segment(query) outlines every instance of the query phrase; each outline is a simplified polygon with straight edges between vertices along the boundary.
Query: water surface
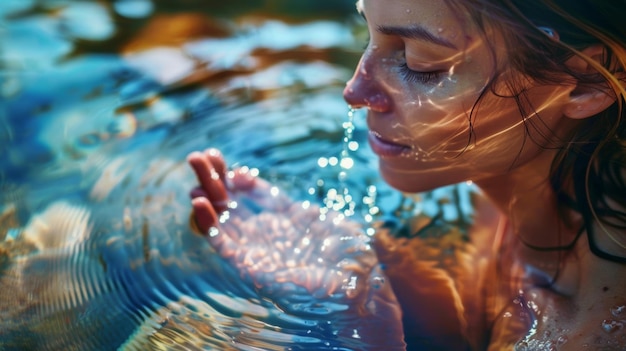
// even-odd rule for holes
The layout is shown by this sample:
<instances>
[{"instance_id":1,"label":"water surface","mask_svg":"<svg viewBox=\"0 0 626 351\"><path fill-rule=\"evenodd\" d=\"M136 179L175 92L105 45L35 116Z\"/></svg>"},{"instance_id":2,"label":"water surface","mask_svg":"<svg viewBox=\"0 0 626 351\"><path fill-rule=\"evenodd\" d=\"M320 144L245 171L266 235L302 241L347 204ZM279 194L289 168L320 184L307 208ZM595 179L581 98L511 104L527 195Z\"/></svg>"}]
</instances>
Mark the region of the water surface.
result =
<instances>
[{"instance_id":1,"label":"water surface","mask_svg":"<svg viewBox=\"0 0 626 351\"><path fill-rule=\"evenodd\" d=\"M367 148L363 113L357 111L351 120L341 93L356 64L363 44L364 28L353 12L353 1L299 1L297 6L287 1L174 2L153 0L83 1L4 0L0 6L0 63L2 70L0 85L0 330L1 350L184 349L256 350L311 349L361 349L357 338L338 337L332 315L307 318L290 316L268 302L215 254L205 239L190 232L188 222L190 209L188 193L197 183L184 161L189 152L217 146L233 168L244 165L258 169L261 176L280 186L289 196L340 212L367 226L374 220L396 221L417 212L440 213L456 221L454 203L419 201L393 191L378 178L375 159ZM455 192L446 188L429 197L443 198Z\"/></svg>"}]
</instances>

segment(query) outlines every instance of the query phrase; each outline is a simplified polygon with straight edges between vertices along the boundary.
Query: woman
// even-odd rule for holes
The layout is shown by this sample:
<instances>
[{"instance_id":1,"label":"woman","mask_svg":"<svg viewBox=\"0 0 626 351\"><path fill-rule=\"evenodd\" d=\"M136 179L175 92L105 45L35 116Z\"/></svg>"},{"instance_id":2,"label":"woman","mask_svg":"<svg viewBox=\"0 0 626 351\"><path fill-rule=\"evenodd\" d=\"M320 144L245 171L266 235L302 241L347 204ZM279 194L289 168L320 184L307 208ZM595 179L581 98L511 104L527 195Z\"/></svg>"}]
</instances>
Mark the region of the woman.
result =
<instances>
[{"instance_id":1,"label":"woman","mask_svg":"<svg viewBox=\"0 0 626 351\"><path fill-rule=\"evenodd\" d=\"M433 275L423 274L418 265L419 257L397 260L398 255L412 255L383 232L375 241L380 260L385 263L394 290L403 309L404 330L409 348L421 349L536 350L626 349L626 137L623 105L626 58L626 29L623 25L626 3L622 0L571 1L509 0L359 0L357 7L369 25L370 41L343 96L353 108L367 108L370 146L379 157L380 174L390 185L404 192L418 192L465 181L474 181L488 200L482 204L471 237L477 248L466 271L473 279L453 284L449 294L432 294L426 288ZM193 206L198 227L204 233L217 223L227 197L224 184L224 165L219 155L194 153L188 159L199 177L202 188L194 193ZM429 306L441 306L441 314L422 313ZM410 280L401 267L414 267ZM464 276L457 271L448 274L462 281Z\"/></svg>"}]
</instances>

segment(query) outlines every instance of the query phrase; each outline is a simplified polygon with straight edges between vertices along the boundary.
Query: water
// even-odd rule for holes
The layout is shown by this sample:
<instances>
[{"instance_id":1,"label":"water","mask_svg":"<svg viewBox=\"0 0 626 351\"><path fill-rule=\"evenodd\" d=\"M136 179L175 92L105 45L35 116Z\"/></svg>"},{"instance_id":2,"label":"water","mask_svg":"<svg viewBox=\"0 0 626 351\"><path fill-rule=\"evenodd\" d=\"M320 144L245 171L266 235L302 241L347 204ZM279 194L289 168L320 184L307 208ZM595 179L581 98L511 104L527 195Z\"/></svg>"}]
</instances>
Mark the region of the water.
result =
<instances>
[{"instance_id":1,"label":"water","mask_svg":"<svg viewBox=\"0 0 626 351\"><path fill-rule=\"evenodd\" d=\"M300 1L297 7L286 1L236 1L227 5L188 0L182 4L145 0L95 2L4 0L0 6L0 97L0 350L216 349L225 350L344 350L365 348L368 322L356 323L352 305L337 295L335 300L323 300L293 284L283 307L218 256L205 239L189 230L189 192L197 183L184 161L188 152L218 146L231 166L252 166L290 198L319 206L318 213L333 218L336 212L368 227L373 221L384 220L397 226L414 213L444 214L451 222L459 219L454 203L421 200L455 197L456 189L443 189L422 198L408 198L391 189L378 178L376 160L367 148L363 113L350 111L340 95L360 55L363 29L354 19L353 1ZM372 252L366 248L347 258L367 267ZM335 247L366 245L368 239L352 233L356 241L338 241ZM369 289L370 283L354 278L359 288ZM314 246L325 247L315 235L309 237ZM463 200L466 212L471 212L468 199ZM312 259L330 259L317 252ZM385 284L377 281L373 294Z\"/></svg>"}]
</instances>

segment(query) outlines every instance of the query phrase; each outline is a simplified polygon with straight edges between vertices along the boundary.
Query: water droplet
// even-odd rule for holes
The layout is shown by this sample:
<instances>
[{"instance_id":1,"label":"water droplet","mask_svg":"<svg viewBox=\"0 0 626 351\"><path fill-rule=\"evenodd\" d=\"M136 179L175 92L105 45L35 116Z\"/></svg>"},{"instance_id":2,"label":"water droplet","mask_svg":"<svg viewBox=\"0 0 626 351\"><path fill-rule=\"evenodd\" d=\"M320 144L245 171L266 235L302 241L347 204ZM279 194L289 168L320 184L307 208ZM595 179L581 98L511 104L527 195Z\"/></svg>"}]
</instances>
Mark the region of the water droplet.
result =
<instances>
[{"instance_id":1,"label":"water droplet","mask_svg":"<svg viewBox=\"0 0 626 351\"><path fill-rule=\"evenodd\" d=\"M385 283L385 279L382 277L374 277L372 280L372 286L374 289L378 289L382 288Z\"/></svg>"},{"instance_id":2,"label":"water droplet","mask_svg":"<svg viewBox=\"0 0 626 351\"><path fill-rule=\"evenodd\" d=\"M320 168L324 168L328 166L329 165L329 161L328 158L324 157L320 157L318 160L318 165Z\"/></svg>"},{"instance_id":3,"label":"water droplet","mask_svg":"<svg viewBox=\"0 0 626 351\"><path fill-rule=\"evenodd\" d=\"M341 168L349 170L350 169L354 166L354 161L353 159L349 157L346 157L342 159L340 163Z\"/></svg>"},{"instance_id":4,"label":"water droplet","mask_svg":"<svg viewBox=\"0 0 626 351\"><path fill-rule=\"evenodd\" d=\"M357 329L353 329L353 333L352 338L360 339L361 338L359 334Z\"/></svg>"},{"instance_id":5,"label":"water droplet","mask_svg":"<svg viewBox=\"0 0 626 351\"><path fill-rule=\"evenodd\" d=\"M209 230L209 235L210 237L214 237L218 235L219 233L219 232L218 228L214 227L211 227Z\"/></svg>"},{"instance_id":6,"label":"water droplet","mask_svg":"<svg viewBox=\"0 0 626 351\"><path fill-rule=\"evenodd\" d=\"M411 13L411 9L406 9L406 13Z\"/></svg>"},{"instance_id":7,"label":"water droplet","mask_svg":"<svg viewBox=\"0 0 626 351\"><path fill-rule=\"evenodd\" d=\"M358 150L359 148L359 143L356 141L352 141L348 142L348 149L353 152Z\"/></svg>"},{"instance_id":8,"label":"water droplet","mask_svg":"<svg viewBox=\"0 0 626 351\"><path fill-rule=\"evenodd\" d=\"M616 317L621 317L625 315L626 315L626 306L624 305L620 305L622 306L614 306L611 310L612 315Z\"/></svg>"},{"instance_id":9,"label":"water droplet","mask_svg":"<svg viewBox=\"0 0 626 351\"><path fill-rule=\"evenodd\" d=\"M527 351L529 348L529 346L527 342L523 341L519 342L515 345L515 350L518 351Z\"/></svg>"},{"instance_id":10,"label":"water droplet","mask_svg":"<svg viewBox=\"0 0 626 351\"><path fill-rule=\"evenodd\" d=\"M441 33L445 30L444 29L440 27L440 28L437 29L438 34L439 33Z\"/></svg>"},{"instance_id":11,"label":"water droplet","mask_svg":"<svg viewBox=\"0 0 626 351\"><path fill-rule=\"evenodd\" d=\"M567 343L568 339L568 337L564 335L557 337L557 345L559 345L559 346L564 344Z\"/></svg>"},{"instance_id":12,"label":"water droplet","mask_svg":"<svg viewBox=\"0 0 626 351\"><path fill-rule=\"evenodd\" d=\"M612 333L620 330L623 329L623 323L621 322L610 319L604 319L602 323L602 329L607 333Z\"/></svg>"}]
</instances>

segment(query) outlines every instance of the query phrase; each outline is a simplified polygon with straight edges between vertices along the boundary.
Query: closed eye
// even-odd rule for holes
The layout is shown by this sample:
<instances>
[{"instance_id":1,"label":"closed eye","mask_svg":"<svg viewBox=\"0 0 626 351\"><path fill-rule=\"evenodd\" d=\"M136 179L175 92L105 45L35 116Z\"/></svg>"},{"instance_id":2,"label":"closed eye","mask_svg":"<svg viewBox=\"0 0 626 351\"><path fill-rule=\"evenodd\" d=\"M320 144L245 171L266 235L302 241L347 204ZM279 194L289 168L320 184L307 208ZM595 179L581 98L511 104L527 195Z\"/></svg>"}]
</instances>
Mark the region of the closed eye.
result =
<instances>
[{"instance_id":1,"label":"closed eye","mask_svg":"<svg viewBox=\"0 0 626 351\"><path fill-rule=\"evenodd\" d=\"M406 62L399 65L400 70L400 74L402 75L404 80L410 83L431 84L435 82L439 82L447 72L442 70L430 71L416 71L409 68Z\"/></svg>"}]
</instances>

